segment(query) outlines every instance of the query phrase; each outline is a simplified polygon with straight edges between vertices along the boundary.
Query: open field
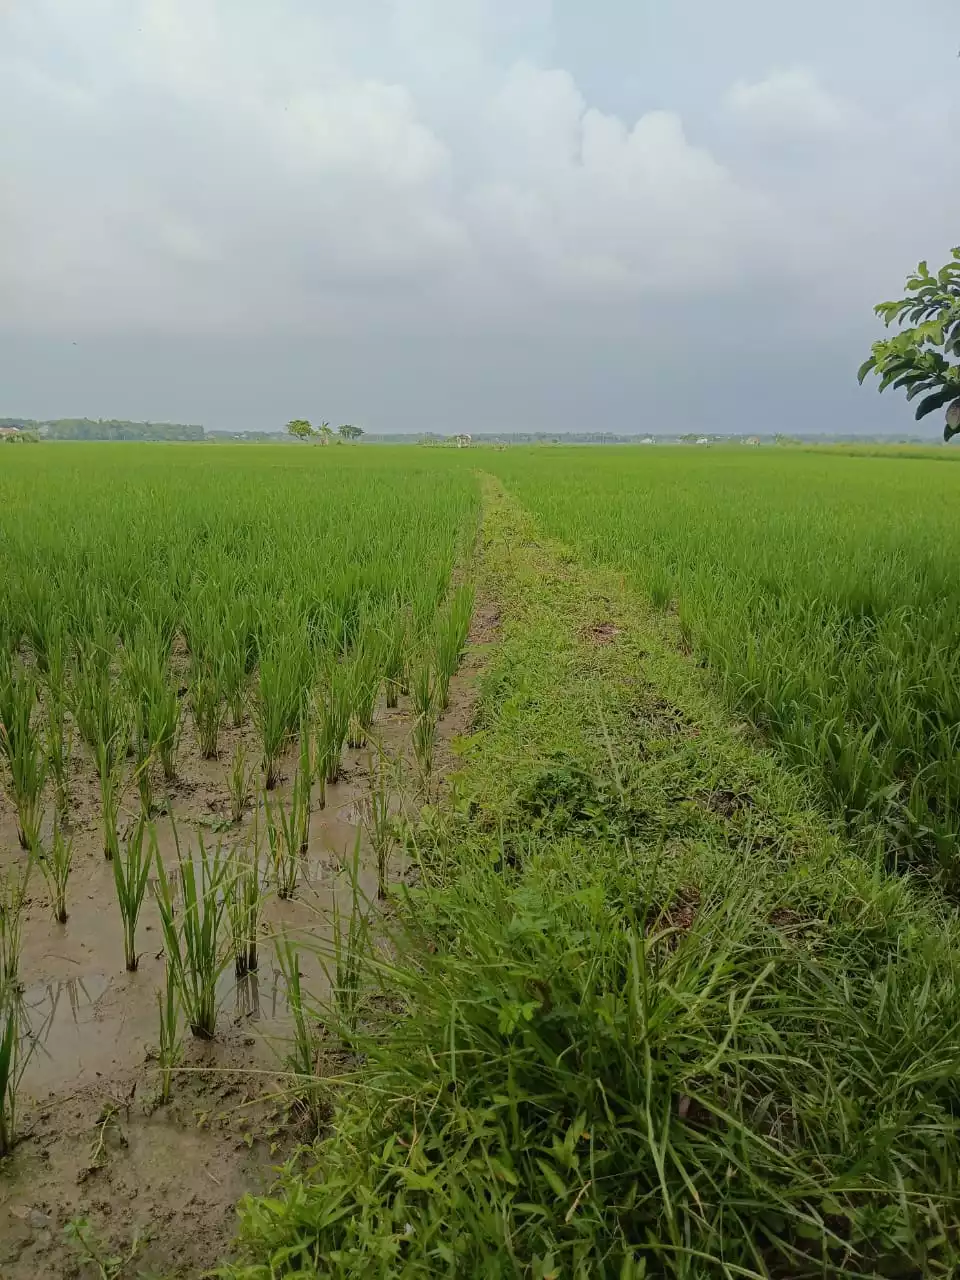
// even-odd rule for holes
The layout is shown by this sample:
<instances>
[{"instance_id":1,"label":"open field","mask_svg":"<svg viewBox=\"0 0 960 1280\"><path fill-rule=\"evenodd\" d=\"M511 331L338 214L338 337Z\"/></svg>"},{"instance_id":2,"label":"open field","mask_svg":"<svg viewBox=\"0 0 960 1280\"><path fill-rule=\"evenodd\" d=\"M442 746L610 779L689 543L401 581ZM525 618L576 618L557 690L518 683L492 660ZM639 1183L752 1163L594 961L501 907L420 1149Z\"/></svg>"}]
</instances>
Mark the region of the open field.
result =
<instances>
[{"instance_id":1,"label":"open field","mask_svg":"<svg viewBox=\"0 0 960 1280\"><path fill-rule=\"evenodd\" d=\"M68 445L8 451L0 467L1 720L0 1088L9 1154L0 1166L0 1275L194 1275L221 1259L229 1277L315 1276L952 1276L959 1266L960 925L956 918L960 611L949 539L960 472L919 459L782 451L270 449ZM64 924L52 918L70 841Z\"/></svg>"}]
</instances>

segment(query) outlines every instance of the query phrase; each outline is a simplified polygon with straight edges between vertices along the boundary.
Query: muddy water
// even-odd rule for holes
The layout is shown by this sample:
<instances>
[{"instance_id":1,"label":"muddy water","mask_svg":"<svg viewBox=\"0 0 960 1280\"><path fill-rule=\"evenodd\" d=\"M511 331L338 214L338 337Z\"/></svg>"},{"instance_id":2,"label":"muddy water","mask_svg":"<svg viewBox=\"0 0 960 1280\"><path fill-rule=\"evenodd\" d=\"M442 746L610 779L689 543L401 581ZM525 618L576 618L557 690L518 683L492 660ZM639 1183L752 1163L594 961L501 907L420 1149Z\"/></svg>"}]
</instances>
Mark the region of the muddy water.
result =
<instances>
[{"instance_id":1,"label":"muddy water","mask_svg":"<svg viewBox=\"0 0 960 1280\"><path fill-rule=\"evenodd\" d=\"M38 1101L142 1067L157 1039L156 993L163 981L162 934L151 883L137 927L138 971L125 971L122 928L111 864L103 857L96 780L88 761L75 760L75 807L71 819L75 850L67 896L69 917L63 927L52 920L46 886L36 871L30 878L24 911L21 974L31 1045L22 1083L23 1094ZM291 1025L285 986L271 939L280 932L300 943L301 981L307 998L316 1005L328 998L334 903L345 917L352 907L351 867L358 848L360 896L375 901L377 874L364 837L361 819L368 781L368 751L345 751L342 780L328 787L325 808L317 808L319 789L315 787L309 841L294 898L283 902L272 892L268 850L262 847L261 860L266 890L258 972L238 982L230 962L219 983L218 1031L236 1030L245 1033L246 1056L252 1069L278 1067L284 1055ZM200 836L208 851L250 847L254 833L254 813L248 812L240 826L228 826L229 802L225 771L236 742L241 741L251 761L258 758L250 727L223 731L220 761L202 761L186 740L180 752L179 776L167 797L177 836L169 815L156 818L157 850L172 883L177 863L177 838L182 856L198 859ZM402 753L407 737L408 713L380 708L376 735L387 752ZM12 806L0 806L0 867L23 866ZM297 757L290 754L270 803L287 802ZM138 796L127 795L131 818ZM262 811L256 821L265 847ZM156 795L164 795L163 782L156 778Z\"/></svg>"}]
</instances>

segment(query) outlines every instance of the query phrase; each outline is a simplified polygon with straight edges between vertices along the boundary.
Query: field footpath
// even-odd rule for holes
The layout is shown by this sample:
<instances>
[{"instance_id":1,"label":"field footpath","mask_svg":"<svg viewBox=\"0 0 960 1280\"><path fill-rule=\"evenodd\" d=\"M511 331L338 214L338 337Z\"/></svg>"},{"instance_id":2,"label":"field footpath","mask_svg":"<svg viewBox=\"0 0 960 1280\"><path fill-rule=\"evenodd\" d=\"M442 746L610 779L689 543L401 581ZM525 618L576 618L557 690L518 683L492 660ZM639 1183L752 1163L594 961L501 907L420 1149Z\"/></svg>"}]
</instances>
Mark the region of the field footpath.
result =
<instances>
[{"instance_id":1,"label":"field footpath","mask_svg":"<svg viewBox=\"0 0 960 1280\"><path fill-rule=\"evenodd\" d=\"M482 476L484 508L476 574L488 626L496 618L497 640L485 654L474 724L457 745L463 765L417 833L422 879L397 905L397 962L379 970L389 992L363 1043L364 1067L340 1095L329 1138L317 1146L315 1163L289 1168L275 1197L247 1202L242 1211L243 1262L224 1274L258 1280L277 1275L535 1277L930 1276L956 1274L959 1152L955 1116L960 1060L960 937L955 921L923 886L870 864L834 834L803 788L747 726L730 723L683 652L672 620L653 613L615 574L584 567L562 545L544 540L530 517L492 477Z\"/></svg>"}]
</instances>

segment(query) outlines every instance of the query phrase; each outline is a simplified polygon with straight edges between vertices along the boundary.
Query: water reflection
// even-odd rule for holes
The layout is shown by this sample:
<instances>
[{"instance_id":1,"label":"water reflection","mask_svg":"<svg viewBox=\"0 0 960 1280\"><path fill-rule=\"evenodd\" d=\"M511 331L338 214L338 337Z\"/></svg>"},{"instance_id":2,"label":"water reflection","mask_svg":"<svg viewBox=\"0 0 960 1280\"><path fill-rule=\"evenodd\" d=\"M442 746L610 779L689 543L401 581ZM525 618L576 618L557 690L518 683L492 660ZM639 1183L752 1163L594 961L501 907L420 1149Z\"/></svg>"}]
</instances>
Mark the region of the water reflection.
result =
<instances>
[{"instance_id":1,"label":"water reflection","mask_svg":"<svg viewBox=\"0 0 960 1280\"><path fill-rule=\"evenodd\" d=\"M77 1027L95 1017L98 1003L110 988L110 978L100 974L89 974L82 976L44 981L32 985L22 993L22 1007L31 1037L36 1043L46 1044L54 1028L66 1021Z\"/></svg>"},{"instance_id":2,"label":"water reflection","mask_svg":"<svg viewBox=\"0 0 960 1280\"><path fill-rule=\"evenodd\" d=\"M285 1017L289 1010L286 986L281 971L272 964L268 969L264 968L234 979L235 1001L235 1015L237 1020L274 1020Z\"/></svg>"}]
</instances>

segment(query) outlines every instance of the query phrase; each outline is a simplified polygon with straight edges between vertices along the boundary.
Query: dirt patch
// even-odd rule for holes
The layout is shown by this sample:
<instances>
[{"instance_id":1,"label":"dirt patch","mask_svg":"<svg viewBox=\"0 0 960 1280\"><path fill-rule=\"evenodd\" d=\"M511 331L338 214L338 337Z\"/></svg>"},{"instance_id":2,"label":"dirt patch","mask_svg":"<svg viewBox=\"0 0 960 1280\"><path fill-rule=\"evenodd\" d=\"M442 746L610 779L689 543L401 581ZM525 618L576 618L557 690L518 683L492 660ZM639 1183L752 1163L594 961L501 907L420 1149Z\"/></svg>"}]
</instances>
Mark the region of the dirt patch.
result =
<instances>
[{"instance_id":1,"label":"dirt patch","mask_svg":"<svg viewBox=\"0 0 960 1280\"><path fill-rule=\"evenodd\" d=\"M646 930L647 936L658 934L667 934L658 943L667 953L674 951L679 944L680 939L692 928L700 908L701 900L699 890L693 886L679 891L669 903L661 907L655 914L651 913Z\"/></svg>"},{"instance_id":2,"label":"dirt patch","mask_svg":"<svg viewBox=\"0 0 960 1280\"><path fill-rule=\"evenodd\" d=\"M621 633L623 629L608 620L590 625L583 633L583 638L594 645L601 646L612 644Z\"/></svg>"},{"instance_id":3,"label":"dirt patch","mask_svg":"<svg viewBox=\"0 0 960 1280\"><path fill-rule=\"evenodd\" d=\"M747 792L736 792L726 789L716 789L708 793L701 793L695 798L707 811L725 819L729 819L754 808L755 804L754 798Z\"/></svg>"},{"instance_id":4,"label":"dirt patch","mask_svg":"<svg viewBox=\"0 0 960 1280\"><path fill-rule=\"evenodd\" d=\"M653 740L666 740L682 734L688 737L696 737L699 733L699 728L691 723L679 708L659 696L649 696L636 701L630 709L629 714L633 722L642 732L644 737Z\"/></svg>"},{"instance_id":5,"label":"dirt patch","mask_svg":"<svg viewBox=\"0 0 960 1280\"><path fill-rule=\"evenodd\" d=\"M0 1278L30 1280L44 1276L98 1276L96 1264L79 1265L81 1250L64 1235L68 1223L83 1222L91 1244L106 1255L135 1255L126 1274L195 1275L229 1254L237 1199L268 1187L274 1169L305 1135L294 1124L283 1086L283 1066L292 1028L285 984L270 939L281 930L299 942L304 995L316 1004L330 995L324 960L329 957L334 903L348 915L352 894L347 868L359 840L361 890L371 903L376 897L376 864L366 844L360 820L368 784L369 751L345 751L341 780L329 787L322 811L315 789L309 843L295 897L285 902L270 894L265 904L259 972L238 982L230 965L220 982L217 1038L207 1045L186 1036L186 1055L168 1106L156 1106L157 993L164 970L159 915L151 892L146 896L137 932L140 968L131 975L123 967L122 929L111 865L103 857L98 783L87 752L76 749L70 826L76 848L68 890L69 919L63 927L53 922L45 886L38 874L31 877L23 914L21 975L30 1046L20 1093L18 1128L23 1140L0 1168ZM227 772L237 742L253 761L260 755L251 723L223 728L219 760L202 760L187 715L174 785L155 777L155 790L175 818L184 851L195 851L199 830L208 846L238 846L253 837L253 806L236 827L230 824ZM471 654L450 686L450 707L439 723L436 759L440 770L452 759L451 741L468 730L473 711L476 656ZM407 699L397 709L378 708L374 735L389 754L408 756L412 714ZM13 807L0 798L0 868L22 866ZM156 818L159 854L169 870L177 852L169 816ZM282 762L277 798L287 798L297 761L294 751ZM136 791L125 795L122 823L134 819ZM398 854L390 878L400 879L406 871ZM492 614L483 625L493 635Z\"/></svg>"},{"instance_id":6,"label":"dirt patch","mask_svg":"<svg viewBox=\"0 0 960 1280\"><path fill-rule=\"evenodd\" d=\"M481 602L475 609L468 638L468 643L471 648L481 647L495 642L500 637L502 618L499 606L491 602Z\"/></svg>"}]
</instances>

